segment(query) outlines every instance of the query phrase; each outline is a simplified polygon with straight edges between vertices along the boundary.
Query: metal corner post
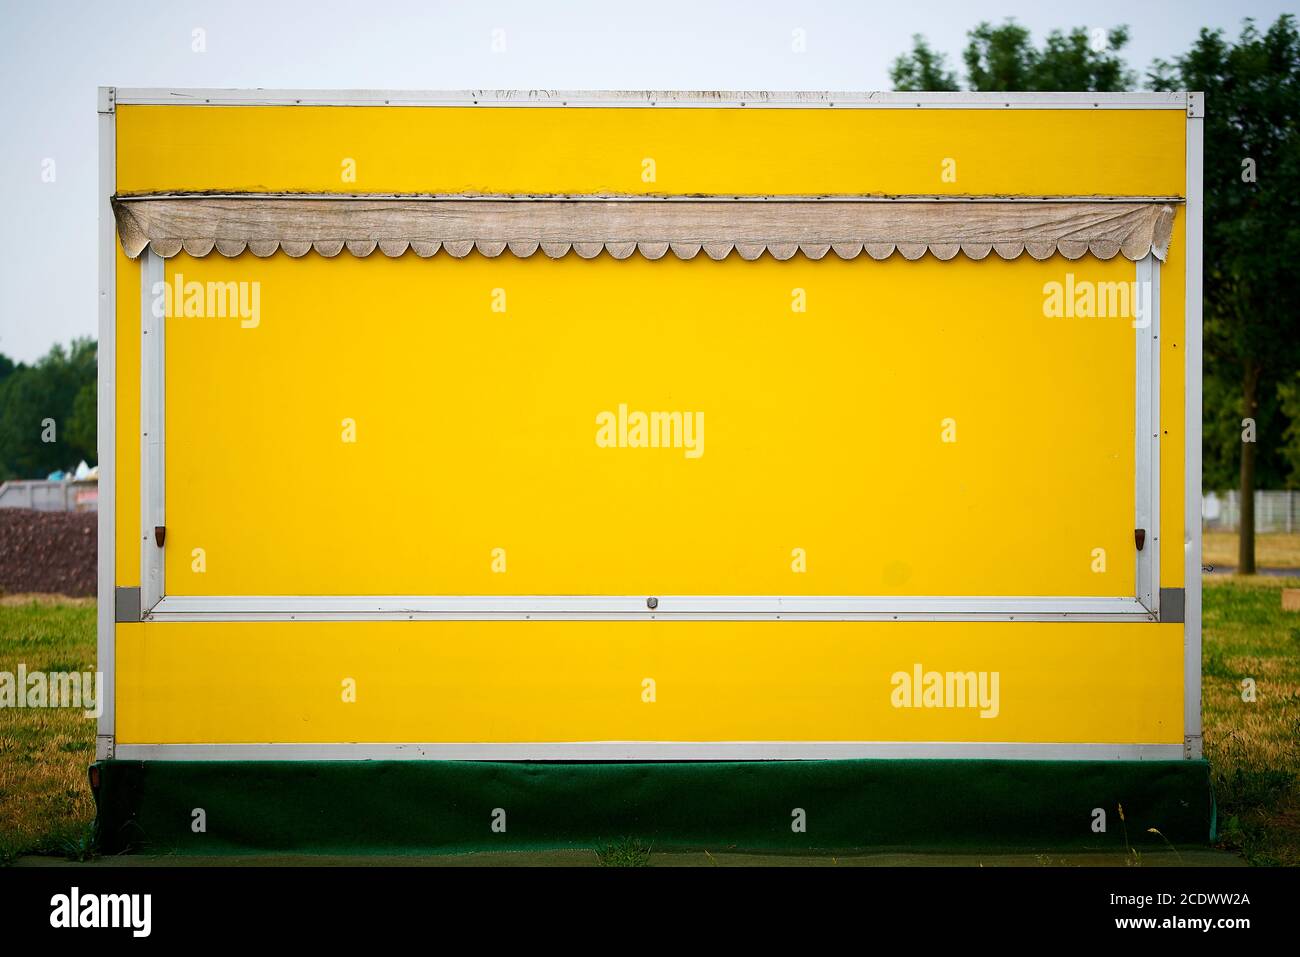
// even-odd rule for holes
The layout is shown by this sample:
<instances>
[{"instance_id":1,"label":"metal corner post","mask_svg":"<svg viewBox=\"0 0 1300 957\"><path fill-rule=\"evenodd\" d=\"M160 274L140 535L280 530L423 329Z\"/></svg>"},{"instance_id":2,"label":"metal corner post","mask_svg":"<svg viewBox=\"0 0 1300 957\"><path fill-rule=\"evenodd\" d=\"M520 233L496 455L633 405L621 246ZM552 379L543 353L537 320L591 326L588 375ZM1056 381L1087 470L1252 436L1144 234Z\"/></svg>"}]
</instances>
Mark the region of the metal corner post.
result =
<instances>
[{"instance_id":1,"label":"metal corner post","mask_svg":"<svg viewBox=\"0 0 1300 957\"><path fill-rule=\"evenodd\" d=\"M1203 154L1205 93L1188 93L1186 136L1186 335L1185 464L1185 574L1186 596L1184 634L1184 754L1187 759L1201 759L1203 752L1201 699L1202 693L1202 527L1201 520L1202 480L1202 280L1204 195L1203 190Z\"/></svg>"},{"instance_id":2,"label":"metal corner post","mask_svg":"<svg viewBox=\"0 0 1300 957\"><path fill-rule=\"evenodd\" d=\"M116 465L116 237L110 199L116 188L116 89L102 86L98 91L98 253L97 442L99 478L98 482L97 605L97 671L103 675L101 711L97 727L96 760L114 757L115 731L115 647Z\"/></svg>"}]
</instances>

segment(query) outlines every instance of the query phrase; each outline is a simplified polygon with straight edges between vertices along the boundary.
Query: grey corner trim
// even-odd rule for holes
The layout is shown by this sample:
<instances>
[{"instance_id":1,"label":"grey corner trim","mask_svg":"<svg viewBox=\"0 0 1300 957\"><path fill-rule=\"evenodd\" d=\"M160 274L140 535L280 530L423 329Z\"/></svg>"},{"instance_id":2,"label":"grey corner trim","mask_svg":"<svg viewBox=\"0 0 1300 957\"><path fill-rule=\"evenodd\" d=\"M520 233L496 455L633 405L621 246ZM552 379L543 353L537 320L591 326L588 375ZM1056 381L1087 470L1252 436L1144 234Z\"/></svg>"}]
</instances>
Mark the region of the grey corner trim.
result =
<instances>
[{"instance_id":1,"label":"grey corner trim","mask_svg":"<svg viewBox=\"0 0 1300 957\"><path fill-rule=\"evenodd\" d=\"M1187 100L1187 114L1189 118L1204 118L1205 114L1205 94L1202 92L1189 92L1186 94Z\"/></svg>"},{"instance_id":2,"label":"grey corner trim","mask_svg":"<svg viewBox=\"0 0 1300 957\"><path fill-rule=\"evenodd\" d=\"M1185 605L1186 593L1184 588L1162 588L1160 590L1160 621L1180 623L1185 622Z\"/></svg>"},{"instance_id":3,"label":"grey corner trim","mask_svg":"<svg viewBox=\"0 0 1300 957\"><path fill-rule=\"evenodd\" d=\"M141 589L137 587L118 587L114 589L115 622L137 622L142 621Z\"/></svg>"},{"instance_id":4,"label":"grey corner trim","mask_svg":"<svg viewBox=\"0 0 1300 957\"><path fill-rule=\"evenodd\" d=\"M116 758L115 737L111 734L98 734L96 740L96 744L95 757L96 761L110 760Z\"/></svg>"},{"instance_id":5,"label":"grey corner trim","mask_svg":"<svg viewBox=\"0 0 1300 957\"><path fill-rule=\"evenodd\" d=\"M115 112L116 102L116 87L102 86L98 88L97 103L97 111L102 114L107 113L111 114Z\"/></svg>"}]
</instances>

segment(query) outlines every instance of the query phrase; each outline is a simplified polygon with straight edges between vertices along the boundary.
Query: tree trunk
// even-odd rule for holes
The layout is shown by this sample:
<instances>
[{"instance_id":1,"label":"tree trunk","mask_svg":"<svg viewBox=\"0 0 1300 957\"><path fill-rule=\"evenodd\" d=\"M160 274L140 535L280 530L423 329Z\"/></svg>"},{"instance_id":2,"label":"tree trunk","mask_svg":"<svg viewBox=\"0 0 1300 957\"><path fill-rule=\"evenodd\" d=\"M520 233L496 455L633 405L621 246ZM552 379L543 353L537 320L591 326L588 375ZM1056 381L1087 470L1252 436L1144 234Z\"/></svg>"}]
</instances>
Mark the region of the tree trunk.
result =
<instances>
[{"instance_id":1,"label":"tree trunk","mask_svg":"<svg viewBox=\"0 0 1300 957\"><path fill-rule=\"evenodd\" d=\"M1243 441L1242 446L1240 481L1240 506L1238 575L1252 575L1256 573L1255 554L1255 506L1254 497L1257 441ZM1243 385L1244 410L1245 416L1252 420L1251 440L1257 440L1258 389L1260 374L1258 366L1254 363L1247 363Z\"/></svg>"}]
</instances>

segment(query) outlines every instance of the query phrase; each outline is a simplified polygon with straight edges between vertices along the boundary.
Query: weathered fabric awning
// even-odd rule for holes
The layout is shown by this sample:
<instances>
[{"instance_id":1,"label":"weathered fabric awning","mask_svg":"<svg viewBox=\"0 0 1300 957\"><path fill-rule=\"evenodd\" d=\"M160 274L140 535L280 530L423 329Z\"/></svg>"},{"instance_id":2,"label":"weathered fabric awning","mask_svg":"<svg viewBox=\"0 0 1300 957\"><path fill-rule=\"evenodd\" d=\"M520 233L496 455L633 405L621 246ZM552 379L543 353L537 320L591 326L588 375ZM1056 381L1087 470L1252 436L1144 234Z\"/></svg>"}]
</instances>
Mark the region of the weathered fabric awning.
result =
<instances>
[{"instance_id":1,"label":"weathered fabric awning","mask_svg":"<svg viewBox=\"0 0 1300 957\"><path fill-rule=\"evenodd\" d=\"M591 259L603 251L620 260L637 253L656 260L669 253L691 260L702 250L713 259L724 259L733 252L750 261L766 252L783 261L798 252L817 260L832 251L845 260L864 254L883 260L896 253L912 261L929 253L944 261L961 253L978 261L993 252L1007 260L1027 253L1039 261L1058 253L1072 260L1089 253L1101 259L1166 257L1174 215L1169 201L1104 198L1021 200L973 198L709 198L399 197L247 195L217 196L119 197L112 202L125 254L134 259L147 247L166 259L183 250L192 256L252 254L263 258L281 250L291 258L314 252L332 258L344 249L361 258L377 250L393 258L409 250L424 258L442 251L459 258L475 251L492 258L508 250L521 258L541 252L554 259L572 252Z\"/></svg>"}]
</instances>

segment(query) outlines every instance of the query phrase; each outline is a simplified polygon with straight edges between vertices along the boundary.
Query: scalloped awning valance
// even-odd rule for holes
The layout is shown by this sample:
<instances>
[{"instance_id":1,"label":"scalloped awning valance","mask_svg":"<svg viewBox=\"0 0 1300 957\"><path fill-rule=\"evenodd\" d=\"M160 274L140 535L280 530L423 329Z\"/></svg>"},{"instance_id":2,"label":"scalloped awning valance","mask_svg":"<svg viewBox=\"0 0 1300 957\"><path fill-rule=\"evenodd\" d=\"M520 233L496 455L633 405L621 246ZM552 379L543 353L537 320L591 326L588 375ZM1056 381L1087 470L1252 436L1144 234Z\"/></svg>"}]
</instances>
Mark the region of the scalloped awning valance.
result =
<instances>
[{"instance_id":1,"label":"scalloped awning valance","mask_svg":"<svg viewBox=\"0 0 1300 957\"><path fill-rule=\"evenodd\" d=\"M401 256L409 249L423 258L443 251L456 258L474 251L492 258L507 250L522 258L540 251L554 259L571 252L590 259L605 251L618 260L636 253L657 260L669 252L689 260L702 250L713 259L724 259L733 252L750 261L766 252L783 261L798 252L817 260L833 250L840 258L902 256L913 261L929 253L945 261L961 253L978 261L993 252L1007 260L1026 253L1039 260L1053 256L1143 259L1150 252L1163 261L1170 241L1174 212L1168 200L1099 197L1022 200L983 198L711 198L401 197L248 195L228 196L122 196L112 201L123 249L133 259L147 247L166 259L177 254L238 256L246 250L262 258L279 251L296 258L313 251L330 258L345 250L361 258L379 250L388 257Z\"/></svg>"}]
</instances>

